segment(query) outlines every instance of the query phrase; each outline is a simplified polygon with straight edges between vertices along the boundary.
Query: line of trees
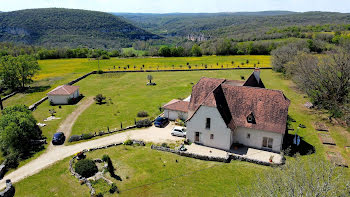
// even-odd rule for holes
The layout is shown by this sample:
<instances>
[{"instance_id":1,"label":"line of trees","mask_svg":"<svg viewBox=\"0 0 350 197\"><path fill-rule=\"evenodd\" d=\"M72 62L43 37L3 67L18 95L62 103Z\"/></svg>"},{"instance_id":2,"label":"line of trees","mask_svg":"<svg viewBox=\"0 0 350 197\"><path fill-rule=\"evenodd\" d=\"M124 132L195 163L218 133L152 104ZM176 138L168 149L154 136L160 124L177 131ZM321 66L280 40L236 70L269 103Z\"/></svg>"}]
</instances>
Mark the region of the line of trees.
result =
<instances>
[{"instance_id":1,"label":"line of trees","mask_svg":"<svg viewBox=\"0 0 350 197\"><path fill-rule=\"evenodd\" d=\"M330 118L343 118L348 125L350 125L350 51L346 48L340 47L322 56L316 56L311 54L308 47L297 43L291 43L291 44L278 48L272 52L272 65L274 70L282 73L293 80L301 90L303 90L309 97L315 106L328 110L330 114Z\"/></svg>"}]
</instances>

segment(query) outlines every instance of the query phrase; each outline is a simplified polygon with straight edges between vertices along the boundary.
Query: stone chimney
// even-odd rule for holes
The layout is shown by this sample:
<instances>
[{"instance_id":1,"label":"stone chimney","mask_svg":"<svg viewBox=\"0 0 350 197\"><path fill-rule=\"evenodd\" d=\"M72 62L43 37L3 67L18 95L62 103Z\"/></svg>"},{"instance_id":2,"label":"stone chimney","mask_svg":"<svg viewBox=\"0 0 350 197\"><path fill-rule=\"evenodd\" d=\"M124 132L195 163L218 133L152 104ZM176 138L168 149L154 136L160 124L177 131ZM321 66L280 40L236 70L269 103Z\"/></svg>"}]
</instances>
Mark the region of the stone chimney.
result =
<instances>
[{"instance_id":1,"label":"stone chimney","mask_svg":"<svg viewBox=\"0 0 350 197\"><path fill-rule=\"evenodd\" d=\"M258 83L260 83L260 69L259 68L255 68L254 71L254 75Z\"/></svg>"}]
</instances>

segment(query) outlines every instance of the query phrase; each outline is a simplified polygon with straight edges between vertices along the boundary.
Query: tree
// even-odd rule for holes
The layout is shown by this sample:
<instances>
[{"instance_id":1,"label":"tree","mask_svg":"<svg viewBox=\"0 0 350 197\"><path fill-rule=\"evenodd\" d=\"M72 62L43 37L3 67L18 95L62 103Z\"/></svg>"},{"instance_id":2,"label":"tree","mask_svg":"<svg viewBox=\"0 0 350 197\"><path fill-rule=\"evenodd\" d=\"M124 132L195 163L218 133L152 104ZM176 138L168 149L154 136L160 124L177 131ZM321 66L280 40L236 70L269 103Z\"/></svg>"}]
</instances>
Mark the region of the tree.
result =
<instances>
[{"instance_id":1,"label":"tree","mask_svg":"<svg viewBox=\"0 0 350 197\"><path fill-rule=\"evenodd\" d=\"M340 117L341 113L340 109L342 105L349 103L350 99L350 55L344 51L340 51L330 55L319 58L309 54L301 53L296 57L294 61L289 63L287 67L287 74L295 81L299 88L305 91L312 100L314 104L329 110L331 113L331 117Z\"/></svg>"},{"instance_id":2,"label":"tree","mask_svg":"<svg viewBox=\"0 0 350 197\"><path fill-rule=\"evenodd\" d=\"M303 46L299 45L296 43L290 43L290 44L280 47L275 50L271 52L272 58L272 64L273 70L279 72L286 73L286 69L285 67L287 63L293 61L296 56L298 53L298 51L302 51L302 50L306 51L307 46Z\"/></svg>"},{"instance_id":3,"label":"tree","mask_svg":"<svg viewBox=\"0 0 350 197\"><path fill-rule=\"evenodd\" d=\"M196 44L195 43L192 47L191 54L194 56L198 57L202 56L202 52L200 46L199 46Z\"/></svg>"},{"instance_id":4,"label":"tree","mask_svg":"<svg viewBox=\"0 0 350 197\"><path fill-rule=\"evenodd\" d=\"M336 166L327 161L313 157L307 160L303 159L299 156L288 159L286 164L280 167L276 167L258 177L250 194L248 193L248 189L244 191L240 189L241 196L268 196L272 197L287 196L348 196L350 189L350 182L343 174L342 169L337 168Z\"/></svg>"},{"instance_id":5,"label":"tree","mask_svg":"<svg viewBox=\"0 0 350 197\"><path fill-rule=\"evenodd\" d=\"M107 97L105 97L101 94L97 94L94 98L94 99L98 104L102 104L103 102L106 98Z\"/></svg>"},{"instance_id":6,"label":"tree","mask_svg":"<svg viewBox=\"0 0 350 197\"><path fill-rule=\"evenodd\" d=\"M0 146L3 153L6 157L7 155L22 158L30 153L33 149L31 141L41 139L41 131L37 124L37 123L31 111L26 106L22 105L17 105L5 108L2 112L2 115L0 119Z\"/></svg>"},{"instance_id":7,"label":"tree","mask_svg":"<svg viewBox=\"0 0 350 197\"><path fill-rule=\"evenodd\" d=\"M30 83L33 82L32 78L40 69L39 65L37 61L33 56L26 55L22 55L17 57L18 63L17 61L18 65L19 80L21 83L21 88L24 89L25 85Z\"/></svg>"},{"instance_id":8,"label":"tree","mask_svg":"<svg viewBox=\"0 0 350 197\"><path fill-rule=\"evenodd\" d=\"M150 84L152 84L153 76L152 75L148 75L147 78L148 79Z\"/></svg>"},{"instance_id":9,"label":"tree","mask_svg":"<svg viewBox=\"0 0 350 197\"><path fill-rule=\"evenodd\" d=\"M0 60L0 70L1 78L3 81L4 86L13 90L19 88L19 87L23 89L24 89L25 85L30 83L33 81L32 79L35 74L40 70L40 68L37 61L33 56L25 55L21 55L17 57L8 56L2 57Z\"/></svg>"},{"instance_id":10,"label":"tree","mask_svg":"<svg viewBox=\"0 0 350 197\"><path fill-rule=\"evenodd\" d=\"M163 46L159 49L158 54L161 56L166 57L170 57L171 55L171 49L167 46Z\"/></svg>"}]
</instances>

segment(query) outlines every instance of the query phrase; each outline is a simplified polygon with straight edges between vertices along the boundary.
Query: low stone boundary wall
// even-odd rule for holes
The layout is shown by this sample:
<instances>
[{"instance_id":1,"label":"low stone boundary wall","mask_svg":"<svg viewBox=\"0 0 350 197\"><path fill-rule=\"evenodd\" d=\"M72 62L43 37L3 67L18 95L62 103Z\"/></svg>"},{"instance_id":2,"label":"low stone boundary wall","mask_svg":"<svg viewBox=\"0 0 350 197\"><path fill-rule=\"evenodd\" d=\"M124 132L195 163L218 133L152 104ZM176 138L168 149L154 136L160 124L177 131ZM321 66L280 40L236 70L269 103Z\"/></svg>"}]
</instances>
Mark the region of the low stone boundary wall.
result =
<instances>
[{"instance_id":1,"label":"low stone boundary wall","mask_svg":"<svg viewBox=\"0 0 350 197\"><path fill-rule=\"evenodd\" d=\"M91 72L90 72L76 79L71 81L72 82L67 83L67 85L72 85L89 76L92 74L96 74L97 72L98 71L93 71Z\"/></svg>"},{"instance_id":2,"label":"low stone boundary wall","mask_svg":"<svg viewBox=\"0 0 350 197\"><path fill-rule=\"evenodd\" d=\"M120 129L116 129L108 131L99 131L97 134L96 131L93 135L92 133L92 137L88 139L96 138L95 137L106 135L109 134L111 134L119 132L128 130L132 129L137 128L136 125L132 125L134 126L129 126L125 128ZM82 138L83 134L81 136L80 134L80 139L72 141L69 142L74 142L83 140L87 140Z\"/></svg>"},{"instance_id":3,"label":"low stone boundary wall","mask_svg":"<svg viewBox=\"0 0 350 197\"><path fill-rule=\"evenodd\" d=\"M247 162L254 163L259 165L270 166L277 166L284 165L285 161L283 158L282 163L273 163L261 161L253 159L252 159L245 157L237 155L230 154L230 158L233 160L245 161Z\"/></svg>"},{"instance_id":4,"label":"low stone boundary wall","mask_svg":"<svg viewBox=\"0 0 350 197\"><path fill-rule=\"evenodd\" d=\"M167 152L173 153L182 156L198 159L208 161L214 161L228 163L229 163L231 159L228 155L226 158L220 157L214 157L202 155L194 154L195 153L190 153L182 151L172 149L160 146L151 145L151 149Z\"/></svg>"},{"instance_id":5,"label":"low stone boundary wall","mask_svg":"<svg viewBox=\"0 0 350 197\"><path fill-rule=\"evenodd\" d=\"M1 101L4 101L13 96L17 94L19 92L16 91L14 92L13 92L7 95L2 98L1 97Z\"/></svg>"},{"instance_id":6,"label":"low stone boundary wall","mask_svg":"<svg viewBox=\"0 0 350 197\"><path fill-rule=\"evenodd\" d=\"M216 157L201 155L196 154L183 151L176 150L165 147L152 145L151 148L152 149L160 151L168 152L180 155L181 156L189 157L202 160L209 161L214 161L228 163L232 160L237 160L244 161L261 165L268 166L275 166L284 165L285 161L285 159L282 160L282 163L279 164L261 161L244 157L242 156L230 154L225 158L221 157Z\"/></svg>"},{"instance_id":7,"label":"low stone boundary wall","mask_svg":"<svg viewBox=\"0 0 350 197\"><path fill-rule=\"evenodd\" d=\"M15 196L15 188L12 184L11 180L9 179L7 180L6 181L6 186L5 190L1 191L0 193L0 197L11 197Z\"/></svg>"},{"instance_id":8,"label":"low stone boundary wall","mask_svg":"<svg viewBox=\"0 0 350 197\"><path fill-rule=\"evenodd\" d=\"M103 73L126 73L131 72L129 73L147 72L180 72L197 71L210 71L227 70L251 70L256 68L254 67L246 67L242 68L219 68L195 69L182 69L184 70L178 69L179 70L173 69L175 70L170 69L162 70L129 70L107 71L103 71ZM272 69L272 67L261 67L263 68L258 68L261 69Z\"/></svg>"},{"instance_id":9,"label":"low stone boundary wall","mask_svg":"<svg viewBox=\"0 0 350 197\"><path fill-rule=\"evenodd\" d=\"M29 110L33 111L41 104L49 98L47 96L45 97L33 104L34 105L29 106Z\"/></svg>"}]
</instances>

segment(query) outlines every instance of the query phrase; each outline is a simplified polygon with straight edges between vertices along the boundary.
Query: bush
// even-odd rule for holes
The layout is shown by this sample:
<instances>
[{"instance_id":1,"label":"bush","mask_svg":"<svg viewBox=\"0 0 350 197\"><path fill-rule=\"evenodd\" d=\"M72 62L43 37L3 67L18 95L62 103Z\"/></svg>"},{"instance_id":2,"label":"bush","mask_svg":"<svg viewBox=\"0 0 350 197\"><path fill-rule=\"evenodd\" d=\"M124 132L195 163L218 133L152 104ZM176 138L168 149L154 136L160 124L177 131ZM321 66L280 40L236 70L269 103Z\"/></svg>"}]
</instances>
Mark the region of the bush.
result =
<instances>
[{"instance_id":1,"label":"bush","mask_svg":"<svg viewBox=\"0 0 350 197\"><path fill-rule=\"evenodd\" d=\"M133 141L131 140L127 140L122 144L127 145L132 145L133 143Z\"/></svg>"},{"instance_id":2,"label":"bush","mask_svg":"<svg viewBox=\"0 0 350 197\"><path fill-rule=\"evenodd\" d=\"M136 122L136 126L139 128L146 127L148 127L152 125L152 121L148 119L142 119L144 120L140 120Z\"/></svg>"},{"instance_id":3,"label":"bush","mask_svg":"<svg viewBox=\"0 0 350 197\"><path fill-rule=\"evenodd\" d=\"M116 192L118 193L118 189L115 183L113 183L110 188L109 192L112 194Z\"/></svg>"},{"instance_id":4,"label":"bush","mask_svg":"<svg viewBox=\"0 0 350 197\"><path fill-rule=\"evenodd\" d=\"M111 159L110 158L108 155L103 155L102 160L102 161L107 162Z\"/></svg>"},{"instance_id":5,"label":"bush","mask_svg":"<svg viewBox=\"0 0 350 197\"><path fill-rule=\"evenodd\" d=\"M86 178L90 177L94 175L98 172L98 169L96 165L92 160L88 159L83 159L85 160L79 160L75 165L75 171L82 176Z\"/></svg>"},{"instance_id":6,"label":"bush","mask_svg":"<svg viewBox=\"0 0 350 197\"><path fill-rule=\"evenodd\" d=\"M68 141L71 142L73 142L81 140L81 136L79 135L72 135L69 139Z\"/></svg>"},{"instance_id":7,"label":"bush","mask_svg":"<svg viewBox=\"0 0 350 197\"><path fill-rule=\"evenodd\" d=\"M162 143L161 146L165 148L169 148L168 144L166 143Z\"/></svg>"},{"instance_id":8,"label":"bush","mask_svg":"<svg viewBox=\"0 0 350 197\"><path fill-rule=\"evenodd\" d=\"M6 167L9 168L17 168L19 164L19 157L17 155L13 154L10 154L6 156Z\"/></svg>"},{"instance_id":9,"label":"bush","mask_svg":"<svg viewBox=\"0 0 350 197\"><path fill-rule=\"evenodd\" d=\"M102 70L98 70L97 73L98 74L103 74L103 71Z\"/></svg>"},{"instance_id":10,"label":"bush","mask_svg":"<svg viewBox=\"0 0 350 197\"><path fill-rule=\"evenodd\" d=\"M85 140L90 139L93 137L93 134L89 133L87 134L82 134L81 139Z\"/></svg>"},{"instance_id":11,"label":"bush","mask_svg":"<svg viewBox=\"0 0 350 197\"><path fill-rule=\"evenodd\" d=\"M148 117L149 116L147 112L145 111L141 111L137 113L137 117Z\"/></svg>"}]
</instances>

